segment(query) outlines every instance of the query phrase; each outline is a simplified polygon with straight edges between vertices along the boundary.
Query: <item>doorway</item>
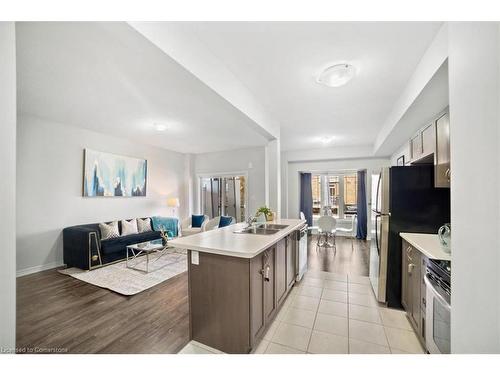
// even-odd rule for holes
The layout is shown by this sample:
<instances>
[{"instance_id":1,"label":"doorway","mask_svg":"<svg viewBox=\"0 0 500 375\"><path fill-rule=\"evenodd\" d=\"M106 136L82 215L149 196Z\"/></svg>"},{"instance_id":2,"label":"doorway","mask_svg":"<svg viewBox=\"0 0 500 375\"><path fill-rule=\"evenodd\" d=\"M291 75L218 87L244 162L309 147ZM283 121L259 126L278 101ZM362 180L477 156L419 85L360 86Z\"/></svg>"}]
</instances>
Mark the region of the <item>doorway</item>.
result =
<instances>
[{"instance_id":1,"label":"doorway","mask_svg":"<svg viewBox=\"0 0 500 375\"><path fill-rule=\"evenodd\" d=\"M207 215L211 218L219 216L230 216L235 218L238 223L246 220L247 198L248 194L247 189L247 177L243 175L228 175L226 176L206 176L200 177L200 203L201 213Z\"/></svg>"}]
</instances>

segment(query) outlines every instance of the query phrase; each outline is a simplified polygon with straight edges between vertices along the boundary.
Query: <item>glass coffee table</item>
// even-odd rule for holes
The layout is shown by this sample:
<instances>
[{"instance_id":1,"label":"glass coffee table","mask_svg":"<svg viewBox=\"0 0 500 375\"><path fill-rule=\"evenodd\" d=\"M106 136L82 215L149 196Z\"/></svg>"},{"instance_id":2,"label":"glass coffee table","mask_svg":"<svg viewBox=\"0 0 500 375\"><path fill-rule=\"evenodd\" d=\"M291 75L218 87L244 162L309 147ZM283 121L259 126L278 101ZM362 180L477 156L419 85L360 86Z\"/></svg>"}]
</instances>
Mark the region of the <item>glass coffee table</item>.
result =
<instances>
[{"instance_id":1,"label":"glass coffee table","mask_svg":"<svg viewBox=\"0 0 500 375\"><path fill-rule=\"evenodd\" d=\"M162 239L158 239L156 240L148 241L127 246L126 267L128 268L147 273L149 273L149 267L150 263L153 264L159 260L164 254L176 252L173 246L169 246L168 243L164 246ZM155 259L150 262L150 254L159 254ZM145 268L139 268L138 265L144 263L143 255L145 258ZM153 269L156 270L164 267L164 266L159 268Z\"/></svg>"}]
</instances>

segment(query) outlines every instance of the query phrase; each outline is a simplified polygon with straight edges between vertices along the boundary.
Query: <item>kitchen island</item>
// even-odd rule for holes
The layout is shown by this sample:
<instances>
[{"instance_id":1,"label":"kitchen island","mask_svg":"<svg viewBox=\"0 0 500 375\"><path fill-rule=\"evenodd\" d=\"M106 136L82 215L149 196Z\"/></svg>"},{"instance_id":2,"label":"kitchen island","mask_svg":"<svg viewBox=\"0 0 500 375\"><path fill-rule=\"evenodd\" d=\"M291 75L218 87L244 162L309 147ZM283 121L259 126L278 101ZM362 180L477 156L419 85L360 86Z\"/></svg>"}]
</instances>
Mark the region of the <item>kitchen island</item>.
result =
<instances>
[{"instance_id":1,"label":"kitchen island","mask_svg":"<svg viewBox=\"0 0 500 375\"><path fill-rule=\"evenodd\" d=\"M296 253L295 238L296 232L305 224L304 220L280 219L267 224L274 224L274 230L269 230L268 234L244 233L247 224L241 223L169 241L172 246L188 250L188 264L190 339L197 341L227 353L248 353L255 347L263 333L274 318L295 282L296 272Z\"/></svg>"}]
</instances>

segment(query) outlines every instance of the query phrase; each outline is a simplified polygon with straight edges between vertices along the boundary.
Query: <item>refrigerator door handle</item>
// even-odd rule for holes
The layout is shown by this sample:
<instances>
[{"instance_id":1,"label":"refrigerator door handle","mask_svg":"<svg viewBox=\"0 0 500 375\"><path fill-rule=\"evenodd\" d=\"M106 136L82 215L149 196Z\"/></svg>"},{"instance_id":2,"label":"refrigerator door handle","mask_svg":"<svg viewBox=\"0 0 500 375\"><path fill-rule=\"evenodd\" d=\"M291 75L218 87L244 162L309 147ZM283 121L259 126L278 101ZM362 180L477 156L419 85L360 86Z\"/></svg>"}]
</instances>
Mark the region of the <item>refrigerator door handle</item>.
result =
<instances>
[{"instance_id":1,"label":"refrigerator door handle","mask_svg":"<svg viewBox=\"0 0 500 375\"><path fill-rule=\"evenodd\" d=\"M378 227L377 222L379 218L380 220L381 215L380 214L376 214L378 215L375 215L375 223L374 221L375 229L375 238L376 246L379 257L380 257L380 252L378 236Z\"/></svg>"},{"instance_id":2,"label":"refrigerator door handle","mask_svg":"<svg viewBox=\"0 0 500 375\"><path fill-rule=\"evenodd\" d=\"M382 179L382 172L380 172L379 177L377 184L376 200L375 203L375 210L378 212L380 212L380 209L378 205L379 201L380 187Z\"/></svg>"}]
</instances>

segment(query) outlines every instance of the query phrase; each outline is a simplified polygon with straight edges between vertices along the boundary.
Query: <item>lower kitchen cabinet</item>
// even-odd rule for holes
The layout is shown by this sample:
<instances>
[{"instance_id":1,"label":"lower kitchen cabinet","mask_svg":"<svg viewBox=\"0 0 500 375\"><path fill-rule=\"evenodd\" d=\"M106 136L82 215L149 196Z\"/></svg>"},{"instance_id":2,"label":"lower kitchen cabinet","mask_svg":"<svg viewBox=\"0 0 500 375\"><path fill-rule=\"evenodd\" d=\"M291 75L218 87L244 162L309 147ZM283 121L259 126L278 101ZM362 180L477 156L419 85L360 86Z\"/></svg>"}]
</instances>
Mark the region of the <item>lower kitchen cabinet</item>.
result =
<instances>
[{"instance_id":1,"label":"lower kitchen cabinet","mask_svg":"<svg viewBox=\"0 0 500 375\"><path fill-rule=\"evenodd\" d=\"M425 346L425 312L425 286L423 278L425 267L426 258L415 248L403 240L402 252L402 298L401 302L406 312L410 322L414 329L421 343Z\"/></svg>"},{"instance_id":2,"label":"lower kitchen cabinet","mask_svg":"<svg viewBox=\"0 0 500 375\"><path fill-rule=\"evenodd\" d=\"M274 313L275 313L278 301L277 300L277 292L276 288L277 284L277 275L276 271L277 263L275 257L278 254L277 247L273 247L273 248L265 250L263 254L263 261L264 265L263 270L263 276L262 280L264 291L264 309L265 317L266 321L271 320ZM281 269L281 265L278 267ZM252 306L249 307L252 309Z\"/></svg>"},{"instance_id":3,"label":"lower kitchen cabinet","mask_svg":"<svg viewBox=\"0 0 500 375\"><path fill-rule=\"evenodd\" d=\"M265 327L265 323L266 319L264 309L264 287L262 271L264 267L263 255L250 259L250 304L252 307L250 318L250 326L251 328L250 337L254 338L260 336Z\"/></svg>"},{"instance_id":4,"label":"lower kitchen cabinet","mask_svg":"<svg viewBox=\"0 0 500 375\"><path fill-rule=\"evenodd\" d=\"M287 290L290 290L294 285L297 273L296 264L297 258L297 254L296 243L294 239L294 235L293 234L286 237L286 276Z\"/></svg>"},{"instance_id":5,"label":"lower kitchen cabinet","mask_svg":"<svg viewBox=\"0 0 500 375\"><path fill-rule=\"evenodd\" d=\"M191 260L193 251L189 251L188 261L190 306L190 338L227 353L247 353L251 351L276 315L295 281L295 247L292 235L284 238L252 259L233 257L199 252L199 263L194 265Z\"/></svg>"},{"instance_id":6,"label":"lower kitchen cabinet","mask_svg":"<svg viewBox=\"0 0 500 375\"><path fill-rule=\"evenodd\" d=\"M276 298L279 304L286 295L287 287L287 278L286 243L286 239L281 241L276 244L276 294Z\"/></svg>"}]
</instances>

